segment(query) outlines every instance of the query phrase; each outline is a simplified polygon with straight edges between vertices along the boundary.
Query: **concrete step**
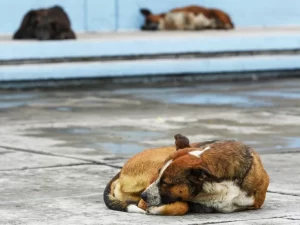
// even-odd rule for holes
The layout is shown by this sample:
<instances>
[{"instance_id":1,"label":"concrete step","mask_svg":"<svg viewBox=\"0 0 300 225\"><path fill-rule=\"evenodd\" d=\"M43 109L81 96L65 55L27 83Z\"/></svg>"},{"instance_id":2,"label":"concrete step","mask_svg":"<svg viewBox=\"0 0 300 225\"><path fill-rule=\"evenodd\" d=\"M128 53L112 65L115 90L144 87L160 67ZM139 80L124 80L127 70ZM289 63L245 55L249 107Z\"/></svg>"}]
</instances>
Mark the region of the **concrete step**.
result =
<instances>
[{"instance_id":1,"label":"concrete step","mask_svg":"<svg viewBox=\"0 0 300 225\"><path fill-rule=\"evenodd\" d=\"M293 71L293 76L297 75L300 68L300 29L296 27L285 27L280 28L256 29L238 29L230 31L176 32L131 32L83 34L79 36L78 40L66 41L12 41L7 37L0 38L0 82L44 80L55 79L55 80L70 79L101 78L122 78L163 76L165 77L182 75L195 77L197 75L210 79L207 75L231 73L240 78L242 73L274 72L277 77L279 72L285 76L291 73L281 73L283 71Z\"/></svg>"},{"instance_id":2,"label":"concrete step","mask_svg":"<svg viewBox=\"0 0 300 225\"><path fill-rule=\"evenodd\" d=\"M272 55L268 56L234 56L228 57L184 59L151 59L113 61L85 62L51 63L41 64L7 65L0 66L0 81L22 81L54 79L98 78L134 77L145 76L158 76L181 75L202 75L204 76L212 74L257 72L266 71L300 71L300 55Z\"/></svg>"}]
</instances>

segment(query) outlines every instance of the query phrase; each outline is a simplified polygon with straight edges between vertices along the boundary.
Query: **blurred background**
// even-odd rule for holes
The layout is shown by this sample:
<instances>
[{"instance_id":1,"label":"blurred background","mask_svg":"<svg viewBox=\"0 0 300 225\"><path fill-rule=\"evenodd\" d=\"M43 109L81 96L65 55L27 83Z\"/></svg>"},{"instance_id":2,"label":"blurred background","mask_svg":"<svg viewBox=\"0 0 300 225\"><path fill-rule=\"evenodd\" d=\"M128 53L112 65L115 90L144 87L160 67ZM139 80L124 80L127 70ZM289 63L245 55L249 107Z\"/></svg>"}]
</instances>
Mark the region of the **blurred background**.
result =
<instances>
[{"instance_id":1,"label":"blurred background","mask_svg":"<svg viewBox=\"0 0 300 225\"><path fill-rule=\"evenodd\" d=\"M262 1L256 0L250 1L228 0L162 0L154 0L150 1L146 0L113 0L109 1L103 0L45 0L41 1L35 0L26 0L22 1L14 0L9 1L4 0L0 1L1 18L0 34L12 34L18 27L25 13L30 9L45 8L55 5L59 5L64 8L71 20L74 30L79 33L88 32L138 30L143 22L143 17L139 12L140 8L148 8L156 13L160 13L168 11L174 8L192 5L197 5L201 6L221 9L228 13L232 18L237 27L267 27L300 25L300 13L297 9L300 3L296 0L287 0L283 2L278 0L266 0Z\"/></svg>"}]
</instances>

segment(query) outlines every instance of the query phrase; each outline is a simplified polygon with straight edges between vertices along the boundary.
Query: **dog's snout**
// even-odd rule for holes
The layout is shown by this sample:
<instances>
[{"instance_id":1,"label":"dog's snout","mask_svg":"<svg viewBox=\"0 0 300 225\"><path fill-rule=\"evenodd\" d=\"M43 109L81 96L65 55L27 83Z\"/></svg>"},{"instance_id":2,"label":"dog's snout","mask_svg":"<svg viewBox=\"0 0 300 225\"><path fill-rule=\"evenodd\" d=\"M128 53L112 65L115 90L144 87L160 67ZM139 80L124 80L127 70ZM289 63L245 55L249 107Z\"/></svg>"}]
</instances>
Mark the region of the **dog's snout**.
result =
<instances>
[{"instance_id":1,"label":"dog's snout","mask_svg":"<svg viewBox=\"0 0 300 225\"><path fill-rule=\"evenodd\" d=\"M147 197L148 197L146 192L144 192L146 191L142 192L141 197L146 203L147 201Z\"/></svg>"},{"instance_id":2,"label":"dog's snout","mask_svg":"<svg viewBox=\"0 0 300 225\"><path fill-rule=\"evenodd\" d=\"M152 31L158 30L158 24L154 23L146 23L148 24L144 24L141 28L141 30Z\"/></svg>"}]
</instances>

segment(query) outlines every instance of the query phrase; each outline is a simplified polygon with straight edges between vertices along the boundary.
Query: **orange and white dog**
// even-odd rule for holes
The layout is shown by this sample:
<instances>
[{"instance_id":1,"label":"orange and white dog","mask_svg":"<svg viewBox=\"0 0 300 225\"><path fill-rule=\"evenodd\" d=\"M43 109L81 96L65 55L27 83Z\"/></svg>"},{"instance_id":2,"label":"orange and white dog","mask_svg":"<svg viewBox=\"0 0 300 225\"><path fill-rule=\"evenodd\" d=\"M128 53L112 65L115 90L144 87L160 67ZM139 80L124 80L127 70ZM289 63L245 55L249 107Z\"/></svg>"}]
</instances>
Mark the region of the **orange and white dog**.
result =
<instances>
[{"instance_id":1,"label":"orange and white dog","mask_svg":"<svg viewBox=\"0 0 300 225\"><path fill-rule=\"evenodd\" d=\"M259 156L252 148L239 142L230 140L201 142L190 144L188 139L184 136L179 134L175 136L175 146L172 146L146 150L136 155L127 161L121 170L109 183L104 192L104 201L107 207L113 210L138 213L144 213L164 215L182 215L188 212L222 212L226 213L243 210L260 208L264 203L269 182L269 178L263 166Z\"/></svg>"},{"instance_id":2,"label":"orange and white dog","mask_svg":"<svg viewBox=\"0 0 300 225\"><path fill-rule=\"evenodd\" d=\"M144 30L192 30L215 29L233 29L234 25L229 15L223 11L218 9L211 9L198 6L186 6L188 7L178 8L174 9L166 13L158 14L152 14L150 10L146 9L141 9L140 11L145 18L145 22L141 29Z\"/></svg>"}]
</instances>

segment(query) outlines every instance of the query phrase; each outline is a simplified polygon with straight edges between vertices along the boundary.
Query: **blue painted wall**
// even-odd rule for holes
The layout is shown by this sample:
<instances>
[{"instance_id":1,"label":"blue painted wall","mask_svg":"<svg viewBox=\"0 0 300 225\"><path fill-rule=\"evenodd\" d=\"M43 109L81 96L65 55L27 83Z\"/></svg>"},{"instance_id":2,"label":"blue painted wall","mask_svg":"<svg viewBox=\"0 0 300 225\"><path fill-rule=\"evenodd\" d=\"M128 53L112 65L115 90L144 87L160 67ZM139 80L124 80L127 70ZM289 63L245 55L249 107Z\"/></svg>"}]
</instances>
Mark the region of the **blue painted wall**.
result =
<instances>
[{"instance_id":1,"label":"blue painted wall","mask_svg":"<svg viewBox=\"0 0 300 225\"><path fill-rule=\"evenodd\" d=\"M229 13L237 27L266 27L292 25L300 25L300 0L249 0L245 1L241 0L0 0L0 34L12 34L18 27L24 14L30 9L42 7L48 7L57 4L63 6L68 13L72 22L73 28L76 32L93 31L137 30L143 22L143 18L139 12L139 8L146 7L157 13L166 11L175 7L180 7L185 5L196 4L209 7L215 7L220 8Z\"/></svg>"},{"instance_id":2,"label":"blue painted wall","mask_svg":"<svg viewBox=\"0 0 300 225\"><path fill-rule=\"evenodd\" d=\"M43 7L47 7L52 6L59 3L68 13L71 19L73 27L76 31L85 31L85 23L86 23L85 19L84 0L0 0L0 33L9 34L15 32L19 26L23 17L28 10Z\"/></svg>"}]
</instances>

